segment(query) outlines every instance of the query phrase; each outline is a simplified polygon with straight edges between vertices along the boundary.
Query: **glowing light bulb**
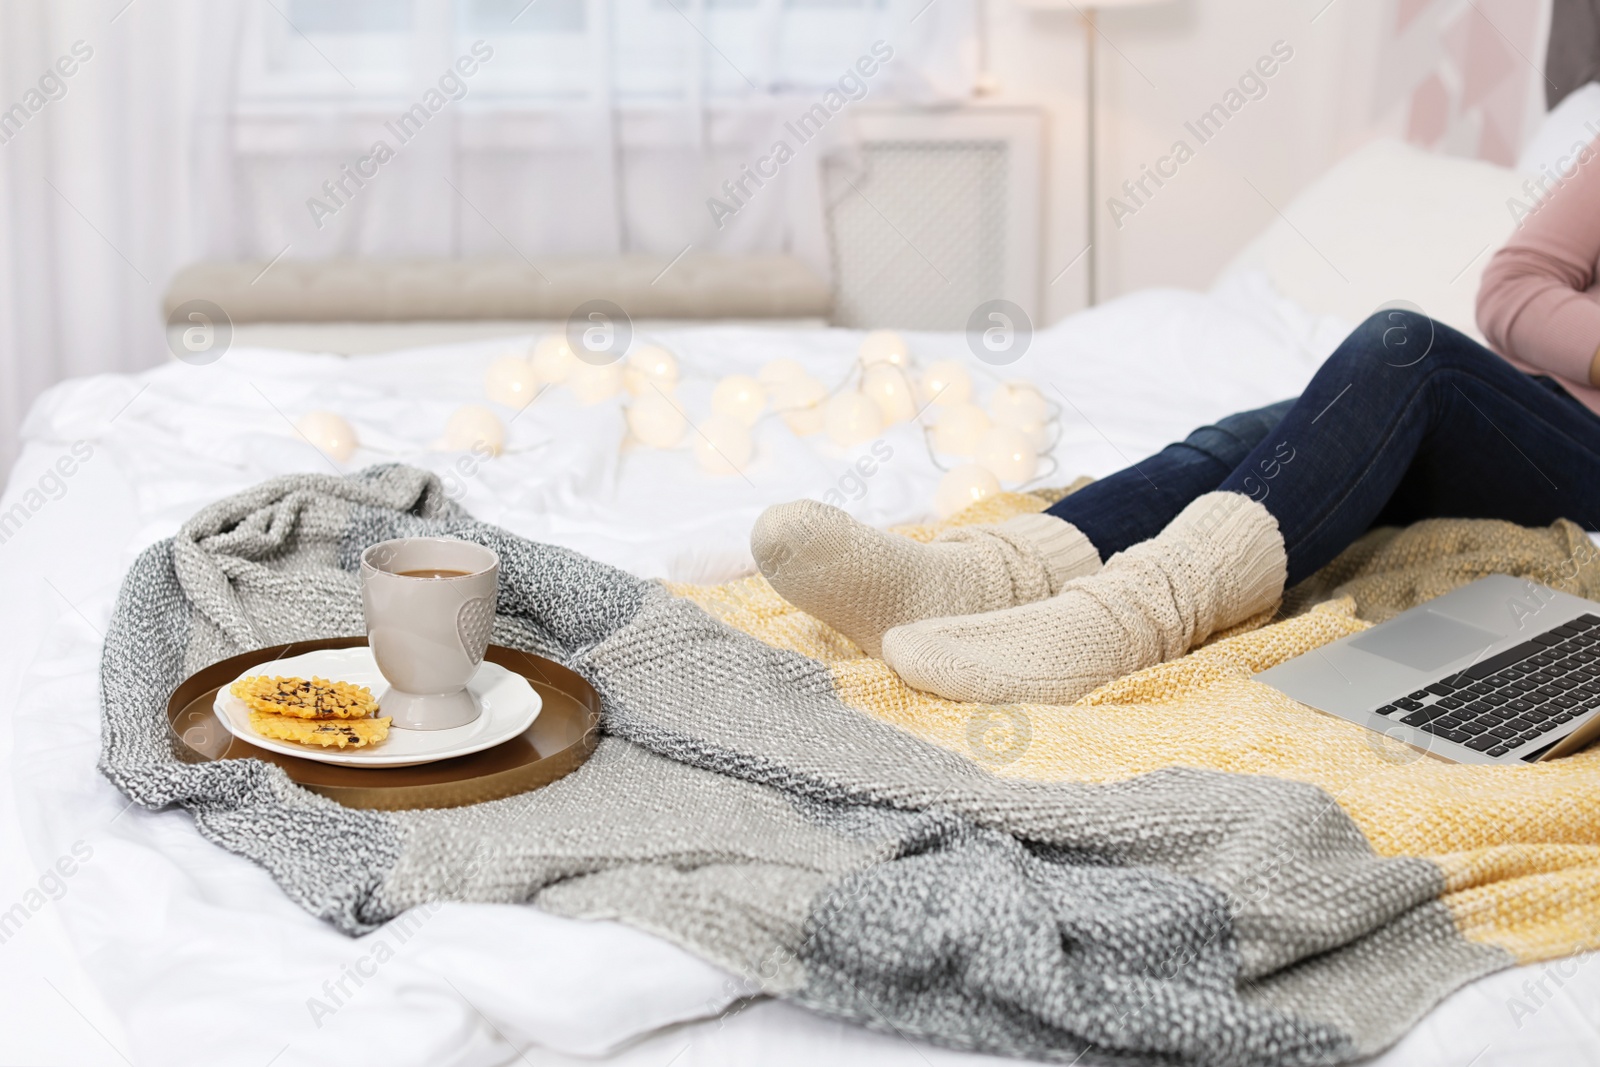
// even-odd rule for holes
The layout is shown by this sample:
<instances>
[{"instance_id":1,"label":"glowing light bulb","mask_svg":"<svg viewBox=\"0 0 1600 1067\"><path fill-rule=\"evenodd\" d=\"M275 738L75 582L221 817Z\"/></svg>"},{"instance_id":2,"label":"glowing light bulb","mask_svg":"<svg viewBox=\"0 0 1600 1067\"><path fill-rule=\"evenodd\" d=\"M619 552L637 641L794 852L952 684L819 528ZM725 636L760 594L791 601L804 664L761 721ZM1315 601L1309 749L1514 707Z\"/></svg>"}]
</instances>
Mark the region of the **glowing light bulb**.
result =
<instances>
[{"instance_id":1,"label":"glowing light bulb","mask_svg":"<svg viewBox=\"0 0 1600 1067\"><path fill-rule=\"evenodd\" d=\"M564 383L574 367L580 362L563 335L548 335L540 340L534 347L530 360L535 374L540 382L551 384Z\"/></svg>"},{"instance_id":2,"label":"glowing light bulb","mask_svg":"<svg viewBox=\"0 0 1600 1067\"><path fill-rule=\"evenodd\" d=\"M1017 429L1007 426L996 426L985 433L978 443L975 455L976 461L1004 482L1021 483L1031 479L1038 469L1038 455L1025 435Z\"/></svg>"},{"instance_id":3,"label":"glowing light bulb","mask_svg":"<svg viewBox=\"0 0 1600 1067\"><path fill-rule=\"evenodd\" d=\"M503 424L496 414L488 408L477 405L468 405L457 409L448 419L441 444L442 449L450 451L465 451L483 448L496 455L503 451L505 433Z\"/></svg>"},{"instance_id":4,"label":"glowing light bulb","mask_svg":"<svg viewBox=\"0 0 1600 1067\"><path fill-rule=\"evenodd\" d=\"M757 375L759 381L769 393L775 392L780 385L806 378L807 374L803 366L795 360L786 358L779 358L764 364Z\"/></svg>"},{"instance_id":5,"label":"glowing light bulb","mask_svg":"<svg viewBox=\"0 0 1600 1067\"><path fill-rule=\"evenodd\" d=\"M909 362L909 353L903 338L894 330L875 330L868 333L863 340L858 351L859 362L865 367L878 363L888 363L898 367L905 367Z\"/></svg>"},{"instance_id":6,"label":"glowing light bulb","mask_svg":"<svg viewBox=\"0 0 1600 1067\"><path fill-rule=\"evenodd\" d=\"M594 365L581 360L576 360L566 375L565 384L580 404L587 406L599 403L617 394L622 386L623 373L621 367L615 364Z\"/></svg>"},{"instance_id":7,"label":"glowing light bulb","mask_svg":"<svg viewBox=\"0 0 1600 1067\"><path fill-rule=\"evenodd\" d=\"M677 407L669 400L660 394L651 391L636 398L626 409L626 419L630 430L636 438L649 447L663 449L672 448L680 443L687 428L687 421Z\"/></svg>"},{"instance_id":8,"label":"glowing light bulb","mask_svg":"<svg viewBox=\"0 0 1600 1067\"><path fill-rule=\"evenodd\" d=\"M922 395L924 402L939 405L953 405L970 401L972 390L972 381L966 369L955 359L936 361L921 378Z\"/></svg>"},{"instance_id":9,"label":"glowing light bulb","mask_svg":"<svg viewBox=\"0 0 1600 1067\"><path fill-rule=\"evenodd\" d=\"M916 415L916 407L910 377L900 368L892 364L878 363L867 367L863 374L861 392L879 406L886 425L910 420Z\"/></svg>"},{"instance_id":10,"label":"glowing light bulb","mask_svg":"<svg viewBox=\"0 0 1600 1067\"><path fill-rule=\"evenodd\" d=\"M753 443L748 426L738 418L721 414L714 414L700 425L694 439L694 451L699 464L709 473L720 475L738 475L749 462L753 451Z\"/></svg>"},{"instance_id":11,"label":"glowing light bulb","mask_svg":"<svg viewBox=\"0 0 1600 1067\"><path fill-rule=\"evenodd\" d=\"M951 469L941 480L935 494L935 510L940 518L949 518L958 512L999 492L1001 488L993 473L985 467L975 463L970 463Z\"/></svg>"},{"instance_id":12,"label":"glowing light bulb","mask_svg":"<svg viewBox=\"0 0 1600 1067\"><path fill-rule=\"evenodd\" d=\"M303 438L338 463L344 463L351 458L360 445L354 429L347 421L338 415L327 411L313 411L301 417L295 424L295 428Z\"/></svg>"},{"instance_id":13,"label":"glowing light bulb","mask_svg":"<svg viewBox=\"0 0 1600 1067\"><path fill-rule=\"evenodd\" d=\"M646 344L640 347L629 355L624 373L624 385L629 393L636 396L654 392L652 384L668 394L672 393L680 377L679 365L673 355L659 346Z\"/></svg>"},{"instance_id":14,"label":"glowing light bulb","mask_svg":"<svg viewBox=\"0 0 1600 1067\"><path fill-rule=\"evenodd\" d=\"M728 375L720 381L712 392L711 405L714 414L727 416L749 426L755 423L766 406L766 394L760 383L749 375Z\"/></svg>"},{"instance_id":15,"label":"glowing light bulb","mask_svg":"<svg viewBox=\"0 0 1600 1067\"><path fill-rule=\"evenodd\" d=\"M487 398L492 402L519 409L526 406L538 392L538 380L530 362L523 357L512 355L496 360L487 370L485 377L485 387Z\"/></svg>"},{"instance_id":16,"label":"glowing light bulb","mask_svg":"<svg viewBox=\"0 0 1600 1067\"><path fill-rule=\"evenodd\" d=\"M797 379L785 381L774 389L772 401L774 410L780 414L790 430L798 436L809 436L822 431L824 424L823 401L827 398L828 388L820 381L809 376L803 376Z\"/></svg>"},{"instance_id":17,"label":"glowing light bulb","mask_svg":"<svg viewBox=\"0 0 1600 1067\"><path fill-rule=\"evenodd\" d=\"M1049 407L1044 398L1034 386L1025 382L1007 382L998 387L990 400L989 408L997 425L1015 426L1047 422Z\"/></svg>"},{"instance_id":18,"label":"glowing light bulb","mask_svg":"<svg viewBox=\"0 0 1600 1067\"><path fill-rule=\"evenodd\" d=\"M1050 449L1051 437L1048 424L1042 423L1023 423L1014 427L1026 437L1035 452L1042 455Z\"/></svg>"},{"instance_id":19,"label":"glowing light bulb","mask_svg":"<svg viewBox=\"0 0 1600 1067\"><path fill-rule=\"evenodd\" d=\"M824 427L830 440L839 446L848 448L871 439L883 429L883 414L878 405L870 399L857 392L844 392L833 397L825 404L823 413Z\"/></svg>"},{"instance_id":20,"label":"glowing light bulb","mask_svg":"<svg viewBox=\"0 0 1600 1067\"><path fill-rule=\"evenodd\" d=\"M991 427L990 420L982 409L971 403L959 403L944 406L933 429L932 443L936 452L956 456L971 456L976 453L980 439Z\"/></svg>"}]
</instances>

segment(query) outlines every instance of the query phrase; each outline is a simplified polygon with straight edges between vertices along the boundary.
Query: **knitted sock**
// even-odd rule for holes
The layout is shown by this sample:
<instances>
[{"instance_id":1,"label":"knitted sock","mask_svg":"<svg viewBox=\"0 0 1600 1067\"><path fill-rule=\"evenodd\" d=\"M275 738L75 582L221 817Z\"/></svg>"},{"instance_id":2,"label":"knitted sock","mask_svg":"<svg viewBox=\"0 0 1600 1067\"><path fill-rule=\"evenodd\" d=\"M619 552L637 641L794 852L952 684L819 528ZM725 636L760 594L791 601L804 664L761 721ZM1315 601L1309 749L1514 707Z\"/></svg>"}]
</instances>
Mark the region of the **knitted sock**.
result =
<instances>
[{"instance_id":1,"label":"knitted sock","mask_svg":"<svg viewBox=\"0 0 1600 1067\"><path fill-rule=\"evenodd\" d=\"M883 657L910 686L952 699L989 702L1070 703L1111 680L1181 655L1207 637L1273 605L1281 596L1286 575L1286 554L1276 519L1260 504L1236 492L1212 492L1197 498L1158 536L1114 556L1098 573L1071 581L1053 598L1003 611L919 622L890 630L883 639Z\"/></svg>"},{"instance_id":2,"label":"knitted sock","mask_svg":"<svg viewBox=\"0 0 1600 1067\"><path fill-rule=\"evenodd\" d=\"M925 619L997 610L1052 596L1073 578L1099 568L1098 552L1072 524L1045 514L1019 516L997 525L962 527L947 532L928 545L862 524L840 509L812 500L800 500L768 508L759 518L751 534L752 554L773 588L789 602L834 627L872 655L879 655L883 633L895 626Z\"/></svg>"}]
</instances>

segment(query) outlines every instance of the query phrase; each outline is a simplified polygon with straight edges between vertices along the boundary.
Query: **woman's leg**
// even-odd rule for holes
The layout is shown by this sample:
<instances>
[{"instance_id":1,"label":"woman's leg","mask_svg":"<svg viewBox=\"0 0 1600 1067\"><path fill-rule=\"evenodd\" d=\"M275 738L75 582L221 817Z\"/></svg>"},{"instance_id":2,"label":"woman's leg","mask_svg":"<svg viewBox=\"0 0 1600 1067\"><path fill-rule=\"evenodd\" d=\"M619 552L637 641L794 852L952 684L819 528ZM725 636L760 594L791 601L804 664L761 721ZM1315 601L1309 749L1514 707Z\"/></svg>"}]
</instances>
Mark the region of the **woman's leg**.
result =
<instances>
[{"instance_id":1,"label":"woman's leg","mask_svg":"<svg viewBox=\"0 0 1600 1067\"><path fill-rule=\"evenodd\" d=\"M1055 503L1047 513L1072 524L1090 540L1103 560L1159 534L1187 505L1204 493L1216 490L1294 407L1295 400L1286 400L1266 407L1230 415L1197 430L1153 456L1095 482Z\"/></svg>"},{"instance_id":2,"label":"woman's leg","mask_svg":"<svg viewBox=\"0 0 1600 1067\"><path fill-rule=\"evenodd\" d=\"M1215 488L1283 416L1293 402L1230 416L1151 457L1132 470L1116 473L1061 500L1045 514L1025 515L997 525L959 527L926 545L861 524L842 510L808 499L767 508L752 531L752 553L763 574L785 599L826 622L874 655L880 652L882 635L892 627L928 619L996 611L1052 597L1070 580L1098 569L1102 559L1159 533L1191 500Z\"/></svg>"},{"instance_id":3,"label":"woman's leg","mask_svg":"<svg viewBox=\"0 0 1600 1067\"><path fill-rule=\"evenodd\" d=\"M988 615L922 622L888 631L883 655L912 685L958 699L1064 702L1116 677L1185 652L1192 644L1271 605L1285 586L1313 573L1379 520L1485 516L1538 525L1566 516L1593 528L1600 503L1600 418L1546 381L1528 376L1454 330L1407 312L1390 312L1368 319L1323 365L1304 394L1215 491L1196 498L1160 535L1113 558L1100 573L1068 583L1059 597Z\"/></svg>"},{"instance_id":4,"label":"woman's leg","mask_svg":"<svg viewBox=\"0 0 1600 1067\"><path fill-rule=\"evenodd\" d=\"M1393 310L1369 318L1326 362L1298 402L1219 487L1257 500L1276 518L1287 556L1287 583L1292 585L1314 573L1375 524L1404 524L1432 517L1497 518L1525 525L1546 525L1564 516L1594 530L1600 515L1600 418L1548 380L1527 375L1459 332L1418 315Z\"/></svg>"}]
</instances>

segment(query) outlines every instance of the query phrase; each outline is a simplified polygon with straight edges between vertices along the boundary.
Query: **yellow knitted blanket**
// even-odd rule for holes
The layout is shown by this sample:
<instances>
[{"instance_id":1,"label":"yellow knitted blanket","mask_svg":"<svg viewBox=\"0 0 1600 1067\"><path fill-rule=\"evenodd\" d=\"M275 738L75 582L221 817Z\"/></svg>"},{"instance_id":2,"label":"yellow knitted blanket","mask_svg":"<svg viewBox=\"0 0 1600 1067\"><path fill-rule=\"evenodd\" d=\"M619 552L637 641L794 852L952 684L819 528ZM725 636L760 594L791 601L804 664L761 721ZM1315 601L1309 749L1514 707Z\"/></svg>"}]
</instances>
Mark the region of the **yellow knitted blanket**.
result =
<instances>
[{"instance_id":1,"label":"yellow knitted blanket","mask_svg":"<svg viewBox=\"0 0 1600 1067\"><path fill-rule=\"evenodd\" d=\"M1578 526L1564 520L1547 529L1529 529L1498 521L1432 520L1401 530L1376 530L1287 596L1280 612L1248 621L1182 658L1117 680L1068 707L1025 705L988 706L948 701L910 689L881 661L869 658L846 638L782 600L759 574L714 587L670 586L719 619L771 645L829 664L838 693L850 705L928 741L971 757L1000 775L1046 780L1111 781L1174 765L1294 779L1320 786L1355 820L1379 854L1429 859L1446 874L1444 899L1464 937L1503 948L1525 963L1600 947L1600 746L1547 765L1502 767L1439 763L1373 731L1311 710L1252 680L1254 674L1489 573L1508 573L1600 600L1600 554ZM1041 511L1056 494L1002 494L964 511L951 524L997 522L1016 514ZM919 541L933 538L944 525L901 528Z\"/></svg>"}]
</instances>

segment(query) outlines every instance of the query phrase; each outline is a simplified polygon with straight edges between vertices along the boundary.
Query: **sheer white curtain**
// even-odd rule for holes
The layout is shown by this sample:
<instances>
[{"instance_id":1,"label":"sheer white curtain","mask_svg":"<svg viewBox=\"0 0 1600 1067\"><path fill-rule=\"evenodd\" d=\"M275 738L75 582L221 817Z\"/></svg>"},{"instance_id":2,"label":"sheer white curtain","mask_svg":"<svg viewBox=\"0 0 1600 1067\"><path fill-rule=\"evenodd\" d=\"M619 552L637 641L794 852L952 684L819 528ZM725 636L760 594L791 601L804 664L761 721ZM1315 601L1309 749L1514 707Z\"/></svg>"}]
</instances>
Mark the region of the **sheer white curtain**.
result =
<instances>
[{"instance_id":1,"label":"sheer white curtain","mask_svg":"<svg viewBox=\"0 0 1600 1067\"><path fill-rule=\"evenodd\" d=\"M65 376L148 366L167 356L158 303L172 271L195 259L441 256L548 256L694 250L791 251L827 272L819 169L830 154L849 149L852 109L882 103L938 104L966 99L978 70L976 0L283 0L140 0L89 4L73 0L0 0L0 109L22 103L24 119L0 122L0 461L10 468L20 416L39 391ZM80 40L93 54L41 94L37 110L28 94Z\"/></svg>"},{"instance_id":2,"label":"sheer white curtain","mask_svg":"<svg viewBox=\"0 0 1600 1067\"><path fill-rule=\"evenodd\" d=\"M863 101L940 102L966 97L975 73L973 0L572 0L369 0L332 6L309 0L275 0L247 11L237 96L232 102L231 179L211 209L234 224L212 249L224 256L417 255L543 255L636 252L676 255L683 249L792 250L826 270L817 163L849 140L849 109ZM779 166L770 150L784 140L795 157ZM394 158L362 164L381 143ZM767 158L759 187L745 172ZM801 121L820 100L839 106ZM338 180L347 165L366 181ZM706 203L715 196L732 214Z\"/></svg>"},{"instance_id":3,"label":"sheer white curtain","mask_svg":"<svg viewBox=\"0 0 1600 1067\"><path fill-rule=\"evenodd\" d=\"M165 356L159 311L160 295L171 272L194 256L199 247L191 207L192 113L200 72L187 58L202 49L213 16L203 0L174 0L128 7L71 0L5 0L0 3L0 462L6 472L15 456L20 417L37 394L60 378L148 366Z\"/></svg>"}]
</instances>

